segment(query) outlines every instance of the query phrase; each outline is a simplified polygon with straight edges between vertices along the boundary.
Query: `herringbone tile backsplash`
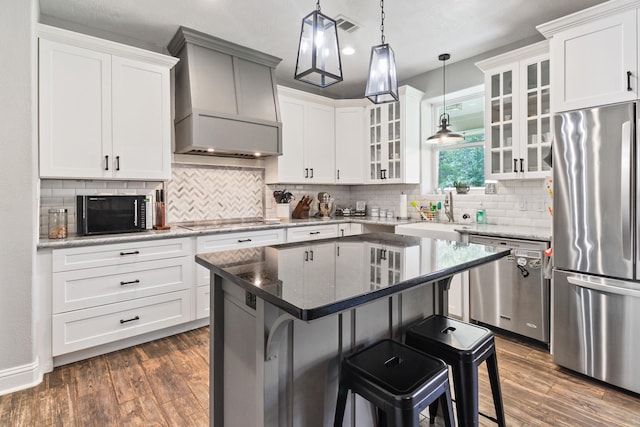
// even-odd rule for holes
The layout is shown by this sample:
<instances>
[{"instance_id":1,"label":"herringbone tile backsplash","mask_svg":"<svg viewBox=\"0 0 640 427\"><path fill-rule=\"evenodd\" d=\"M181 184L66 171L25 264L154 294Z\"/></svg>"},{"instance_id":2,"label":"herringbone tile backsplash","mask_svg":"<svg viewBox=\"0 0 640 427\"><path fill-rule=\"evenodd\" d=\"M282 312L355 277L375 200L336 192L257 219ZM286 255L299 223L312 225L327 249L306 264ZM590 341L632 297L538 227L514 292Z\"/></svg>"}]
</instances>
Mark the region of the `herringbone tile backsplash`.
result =
<instances>
[{"instance_id":1,"label":"herringbone tile backsplash","mask_svg":"<svg viewBox=\"0 0 640 427\"><path fill-rule=\"evenodd\" d=\"M167 222L173 222L241 218L262 217L264 210L263 194L264 190L264 169L228 167L214 167L179 165L174 164L172 168L172 179L166 183L167 205Z\"/></svg>"}]
</instances>

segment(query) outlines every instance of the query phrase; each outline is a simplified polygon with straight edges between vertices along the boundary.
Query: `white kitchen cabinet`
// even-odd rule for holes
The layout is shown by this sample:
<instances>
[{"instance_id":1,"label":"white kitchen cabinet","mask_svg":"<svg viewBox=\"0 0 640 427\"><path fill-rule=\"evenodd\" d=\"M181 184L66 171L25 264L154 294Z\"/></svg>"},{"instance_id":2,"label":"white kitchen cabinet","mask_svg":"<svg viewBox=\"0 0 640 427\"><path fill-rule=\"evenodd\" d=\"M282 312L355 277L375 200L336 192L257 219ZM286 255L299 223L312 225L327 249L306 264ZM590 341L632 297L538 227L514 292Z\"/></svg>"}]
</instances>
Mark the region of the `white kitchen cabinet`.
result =
<instances>
[{"instance_id":1,"label":"white kitchen cabinet","mask_svg":"<svg viewBox=\"0 0 640 427\"><path fill-rule=\"evenodd\" d=\"M44 25L39 25L39 80L40 176L44 178L137 179L159 180L170 178L171 150L170 70L178 59Z\"/></svg>"},{"instance_id":2,"label":"white kitchen cabinet","mask_svg":"<svg viewBox=\"0 0 640 427\"><path fill-rule=\"evenodd\" d=\"M192 321L192 295L194 287L192 242L190 238L173 239L59 249L52 252L52 355L57 356L139 335Z\"/></svg>"},{"instance_id":3,"label":"white kitchen cabinet","mask_svg":"<svg viewBox=\"0 0 640 427\"><path fill-rule=\"evenodd\" d=\"M338 241L336 244L336 252L335 256L336 268L335 274L336 292L336 298L341 299L351 297L359 294L367 290L368 284L366 280L368 269L366 254L363 254L362 247L359 242Z\"/></svg>"},{"instance_id":4,"label":"white kitchen cabinet","mask_svg":"<svg viewBox=\"0 0 640 427\"><path fill-rule=\"evenodd\" d=\"M279 87L279 98L283 136L283 155L270 157L265 160L265 182L270 183L292 183L331 184L335 183L335 111L332 105L314 101L309 99L321 99L321 97L313 98L311 95Z\"/></svg>"},{"instance_id":5,"label":"white kitchen cabinet","mask_svg":"<svg viewBox=\"0 0 640 427\"><path fill-rule=\"evenodd\" d=\"M356 223L342 223L338 225L338 236L341 237L354 235L358 235L363 233L363 228L362 224Z\"/></svg>"},{"instance_id":6,"label":"white kitchen cabinet","mask_svg":"<svg viewBox=\"0 0 640 427\"><path fill-rule=\"evenodd\" d=\"M365 153L367 168L367 183L420 183L420 105L423 93L409 86L401 86L399 90L399 102L372 105L367 108L367 143Z\"/></svg>"},{"instance_id":7,"label":"white kitchen cabinet","mask_svg":"<svg viewBox=\"0 0 640 427\"><path fill-rule=\"evenodd\" d=\"M485 176L489 179L519 179L540 178L550 174L550 167L542 160L551 149L550 64L547 40L482 61L476 64L485 74Z\"/></svg>"},{"instance_id":8,"label":"white kitchen cabinet","mask_svg":"<svg viewBox=\"0 0 640 427\"><path fill-rule=\"evenodd\" d=\"M364 143L365 113L365 106L356 106L352 107L335 107L335 157L336 169L335 184L360 184L364 183L364 153L363 149Z\"/></svg>"},{"instance_id":9,"label":"white kitchen cabinet","mask_svg":"<svg viewBox=\"0 0 640 427\"><path fill-rule=\"evenodd\" d=\"M296 242L338 237L338 224L324 224L322 225L318 225L295 227L291 227L287 228L287 237L286 239L287 243L292 242Z\"/></svg>"},{"instance_id":10,"label":"white kitchen cabinet","mask_svg":"<svg viewBox=\"0 0 640 427\"><path fill-rule=\"evenodd\" d=\"M537 27L539 31L549 39L551 59L553 66L551 82L553 89L551 110L558 112L634 100L638 98L638 17L637 2L607 2Z\"/></svg>"}]
</instances>

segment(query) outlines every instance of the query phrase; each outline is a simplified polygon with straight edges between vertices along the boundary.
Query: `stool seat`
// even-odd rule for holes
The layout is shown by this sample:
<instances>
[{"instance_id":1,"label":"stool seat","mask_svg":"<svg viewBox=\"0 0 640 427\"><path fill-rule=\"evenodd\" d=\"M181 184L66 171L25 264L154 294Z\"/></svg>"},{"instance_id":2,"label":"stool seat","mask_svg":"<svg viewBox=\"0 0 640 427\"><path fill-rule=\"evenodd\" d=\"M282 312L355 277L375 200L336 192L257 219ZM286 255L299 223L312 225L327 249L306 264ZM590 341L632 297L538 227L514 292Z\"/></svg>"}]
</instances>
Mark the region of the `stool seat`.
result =
<instances>
[{"instance_id":1,"label":"stool seat","mask_svg":"<svg viewBox=\"0 0 640 427\"><path fill-rule=\"evenodd\" d=\"M479 422L478 417L478 366L486 360L498 426L505 426L504 411L502 401L493 333L487 328L463 322L441 315L433 315L421 321L407 329L405 344L441 359L452 367L454 387L457 403L458 424L462 426L477 426ZM437 401L430 409L432 423L437 409Z\"/></svg>"},{"instance_id":2,"label":"stool seat","mask_svg":"<svg viewBox=\"0 0 640 427\"><path fill-rule=\"evenodd\" d=\"M384 415L380 424L399 427L403 426L419 427L419 413L434 402L440 399L446 426L454 426L452 405L449 385L447 365L443 361L420 352L401 343L391 340L382 340L344 359L342 363L336 411L334 422L335 427L342 426L348 391L351 390L371 402Z\"/></svg>"}]
</instances>

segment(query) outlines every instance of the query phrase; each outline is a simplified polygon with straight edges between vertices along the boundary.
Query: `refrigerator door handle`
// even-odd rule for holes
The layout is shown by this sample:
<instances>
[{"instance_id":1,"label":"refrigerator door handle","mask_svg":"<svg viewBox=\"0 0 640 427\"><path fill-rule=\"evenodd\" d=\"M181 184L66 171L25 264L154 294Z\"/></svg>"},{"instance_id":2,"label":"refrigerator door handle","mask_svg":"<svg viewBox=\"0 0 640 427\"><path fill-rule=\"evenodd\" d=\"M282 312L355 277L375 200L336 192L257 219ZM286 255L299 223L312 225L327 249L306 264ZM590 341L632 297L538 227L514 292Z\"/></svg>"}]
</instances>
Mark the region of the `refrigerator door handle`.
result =
<instances>
[{"instance_id":1,"label":"refrigerator door handle","mask_svg":"<svg viewBox=\"0 0 640 427\"><path fill-rule=\"evenodd\" d=\"M579 287L606 293L640 298L640 288L636 289L630 286L630 283L618 280L605 278L599 278L581 275L579 276L568 276L567 280L569 284Z\"/></svg>"},{"instance_id":2,"label":"refrigerator door handle","mask_svg":"<svg viewBox=\"0 0 640 427\"><path fill-rule=\"evenodd\" d=\"M631 208L632 204L631 183L631 122L627 121L622 124L621 171L620 177L621 199L621 208L620 212L621 216L620 226L621 224L622 248L623 259L631 260L631 233L629 233L631 226Z\"/></svg>"}]
</instances>

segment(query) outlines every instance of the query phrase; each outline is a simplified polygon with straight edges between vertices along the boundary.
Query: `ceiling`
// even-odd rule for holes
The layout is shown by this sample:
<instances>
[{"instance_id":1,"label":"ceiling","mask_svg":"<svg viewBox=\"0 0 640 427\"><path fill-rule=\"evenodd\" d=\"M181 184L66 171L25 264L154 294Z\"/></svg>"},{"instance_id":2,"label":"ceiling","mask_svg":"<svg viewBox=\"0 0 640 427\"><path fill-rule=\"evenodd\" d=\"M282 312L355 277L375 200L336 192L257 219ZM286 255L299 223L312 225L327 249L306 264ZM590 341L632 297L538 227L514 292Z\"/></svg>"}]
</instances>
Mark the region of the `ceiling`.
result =
<instances>
[{"instance_id":1,"label":"ceiling","mask_svg":"<svg viewBox=\"0 0 640 427\"><path fill-rule=\"evenodd\" d=\"M373 0L321 0L322 13L335 19L341 14L361 27L350 33L339 30L340 47L353 46L356 54L342 57L344 81L321 90L293 79L302 18L316 9L316 2L312 0L107 0L40 0L41 21L113 40L166 52L166 47L180 25L188 27L282 58L276 72L278 83L335 98L358 98L364 95L371 46L380 44L380 2ZM442 66L437 55L448 51L452 56L448 64L538 35L535 26L602 2L598 0L388 0L384 5L385 14L384 29L386 41L395 52L399 82Z\"/></svg>"}]
</instances>

